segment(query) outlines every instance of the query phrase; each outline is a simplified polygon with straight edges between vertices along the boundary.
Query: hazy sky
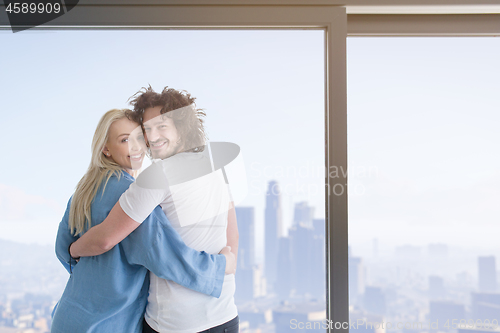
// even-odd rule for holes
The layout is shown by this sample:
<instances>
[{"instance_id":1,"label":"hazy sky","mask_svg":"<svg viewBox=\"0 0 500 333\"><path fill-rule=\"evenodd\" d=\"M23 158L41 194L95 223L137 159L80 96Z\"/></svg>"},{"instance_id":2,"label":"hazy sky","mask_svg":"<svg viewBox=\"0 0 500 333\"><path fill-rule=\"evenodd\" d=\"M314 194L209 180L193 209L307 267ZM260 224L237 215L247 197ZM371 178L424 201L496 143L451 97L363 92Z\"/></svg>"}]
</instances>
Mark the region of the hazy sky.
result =
<instances>
[{"instance_id":1,"label":"hazy sky","mask_svg":"<svg viewBox=\"0 0 500 333\"><path fill-rule=\"evenodd\" d=\"M250 192L243 205L255 206L259 236L262 229L266 182L276 178L286 190L283 197L285 222L290 224L294 202L306 200L316 207L316 217L323 217L322 171L324 160L323 106L323 33L319 31L108 31L20 32L1 31L0 38L3 66L0 84L2 131L0 139L3 154L0 181L0 238L28 242L52 243L66 203L89 163L91 138L99 117L109 109L126 107L128 98L143 86L150 84L159 91L165 86L188 90L207 113L207 128L211 140L235 142L241 146L246 165ZM459 243L496 247L500 212L500 160L497 147L499 140L500 102L497 96L500 89L500 40L492 38L349 38L348 43L348 100L350 183L350 241L356 250L377 236L380 246L396 244Z\"/></svg>"},{"instance_id":2,"label":"hazy sky","mask_svg":"<svg viewBox=\"0 0 500 333\"><path fill-rule=\"evenodd\" d=\"M47 32L27 31L14 34L5 31L0 33L4 64L0 85L3 130L0 139L4 156L0 181L0 238L53 243L59 222L68 199L88 166L92 136L99 117L109 109L127 107L127 99L142 87L151 84L157 91L167 86L188 91L197 98L197 106L206 109L208 134L211 140L233 142L240 145L247 169L249 194L243 205L255 206L258 226L262 229L267 180L276 179L284 186L289 184L284 200L286 221L290 221L294 201L307 200L317 207L317 216L323 216L323 192L300 193L301 184L315 184L318 189L322 189L323 175L317 172L323 165L324 153L323 31L77 31ZM299 177L295 177L295 169L304 165L308 170Z\"/></svg>"},{"instance_id":3,"label":"hazy sky","mask_svg":"<svg viewBox=\"0 0 500 333\"><path fill-rule=\"evenodd\" d=\"M351 194L359 186L366 191L364 195L351 195L349 204L350 222L349 237L354 249L370 247L372 238L378 237L380 246L408 243L417 245L437 242L499 249L498 236L500 229L500 158L498 146L500 139L500 94L500 39L493 38L350 38L348 42L348 126L349 163L353 166L375 166L377 171L370 176L351 177Z\"/></svg>"}]
</instances>

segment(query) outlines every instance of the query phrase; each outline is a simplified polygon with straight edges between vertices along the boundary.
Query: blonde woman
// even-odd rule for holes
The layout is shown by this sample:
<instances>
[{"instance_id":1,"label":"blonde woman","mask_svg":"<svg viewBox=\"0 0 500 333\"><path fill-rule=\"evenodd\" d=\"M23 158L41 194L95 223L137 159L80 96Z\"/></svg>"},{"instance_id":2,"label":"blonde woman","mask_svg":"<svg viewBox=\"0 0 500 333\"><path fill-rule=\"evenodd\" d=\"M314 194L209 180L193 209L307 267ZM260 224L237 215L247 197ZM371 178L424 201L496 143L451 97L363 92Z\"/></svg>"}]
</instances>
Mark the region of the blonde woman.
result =
<instances>
[{"instance_id":1,"label":"blonde woman","mask_svg":"<svg viewBox=\"0 0 500 333\"><path fill-rule=\"evenodd\" d=\"M97 332L141 332L149 286L149 269L156 275L205 294L220 297L227 262L230 273L234 270L234 257L227 248L220 252L225 255L211 255L193 250L185 245L160 208L156 208L137 229L115 247L103 255L92 257L72 258L68 250L71 244L90 228L101 223L106 217L121 195L134 180L135 169L140 168L144 156L145 146L139 125L130 118L130 110L114 109L106 113L99 122L92 143L92 155L89 168L78 184L75 193L69 201L65 214L59 226L56 243L56 255L71 275L60 301L54 311L51 332Z\"/></svg>"}]
</instances>

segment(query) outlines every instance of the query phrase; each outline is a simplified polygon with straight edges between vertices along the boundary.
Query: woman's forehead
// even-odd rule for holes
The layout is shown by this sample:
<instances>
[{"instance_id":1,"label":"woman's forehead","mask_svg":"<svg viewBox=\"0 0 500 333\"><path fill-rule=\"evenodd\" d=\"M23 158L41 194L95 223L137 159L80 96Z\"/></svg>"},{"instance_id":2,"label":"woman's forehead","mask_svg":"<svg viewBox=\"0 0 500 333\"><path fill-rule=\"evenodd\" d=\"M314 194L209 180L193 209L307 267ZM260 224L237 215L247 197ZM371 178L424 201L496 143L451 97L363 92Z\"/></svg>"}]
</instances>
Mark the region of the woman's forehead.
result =
<instances>
[{"instance_id":1,"label":"woman's forehead","mask_svg":"<svg viewBox=\"0 0 500 333\"><path fill-rule=\"evenodd\" d=\"M137 123L128 119L129 118L123 118L113 122L110 128L110 134L117 136L119 136L123 134L129 134L133 131L140 127L141 126Z\"/></svg>"}]
</instances>

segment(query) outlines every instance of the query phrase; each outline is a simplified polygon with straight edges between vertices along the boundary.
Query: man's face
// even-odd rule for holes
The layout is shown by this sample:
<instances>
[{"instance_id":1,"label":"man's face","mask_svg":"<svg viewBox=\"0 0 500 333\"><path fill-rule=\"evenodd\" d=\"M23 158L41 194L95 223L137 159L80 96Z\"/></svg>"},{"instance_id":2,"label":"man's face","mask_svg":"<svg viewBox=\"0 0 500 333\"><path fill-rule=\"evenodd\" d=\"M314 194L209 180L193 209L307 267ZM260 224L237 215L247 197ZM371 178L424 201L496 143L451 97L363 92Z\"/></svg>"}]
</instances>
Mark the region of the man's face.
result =
<instances>
[{"instance_id":1,"label":"man's face","mask_svg":"<svg viewBox=\"0 0 500 333\"><path fill-rule=\"evenodd\" d=\"M160 114L161 106L156 106L156 107L144 109L143 121L147 141L148 140L153 159L164 159L174 155L181 151L183 144L172 119L165 114Z\"/></svg>"}]
</instances>

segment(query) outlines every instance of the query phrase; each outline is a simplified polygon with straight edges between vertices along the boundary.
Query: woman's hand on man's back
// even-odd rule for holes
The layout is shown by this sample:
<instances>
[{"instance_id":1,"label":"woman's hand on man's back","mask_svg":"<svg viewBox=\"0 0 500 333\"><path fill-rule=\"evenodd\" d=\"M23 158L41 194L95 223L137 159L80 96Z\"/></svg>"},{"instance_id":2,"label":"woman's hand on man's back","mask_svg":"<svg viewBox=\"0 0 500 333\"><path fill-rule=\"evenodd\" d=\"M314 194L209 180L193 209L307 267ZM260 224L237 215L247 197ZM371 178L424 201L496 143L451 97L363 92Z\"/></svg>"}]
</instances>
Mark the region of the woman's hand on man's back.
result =
<instances>
[{"instance_id":1,"label":"woman's hand on man's back","mask_svg":"<svg viewBox=\"0 0 500 333\"><path fill-rule=\"evenodd\" d=\"M226 275L230 274L234 274L236 270L236 259L235 254L231 252L231 248L230 246L226 246L218 253L224 255L226 258L226 264L225 273Z\"/></svg>"}]
</instances>

